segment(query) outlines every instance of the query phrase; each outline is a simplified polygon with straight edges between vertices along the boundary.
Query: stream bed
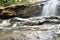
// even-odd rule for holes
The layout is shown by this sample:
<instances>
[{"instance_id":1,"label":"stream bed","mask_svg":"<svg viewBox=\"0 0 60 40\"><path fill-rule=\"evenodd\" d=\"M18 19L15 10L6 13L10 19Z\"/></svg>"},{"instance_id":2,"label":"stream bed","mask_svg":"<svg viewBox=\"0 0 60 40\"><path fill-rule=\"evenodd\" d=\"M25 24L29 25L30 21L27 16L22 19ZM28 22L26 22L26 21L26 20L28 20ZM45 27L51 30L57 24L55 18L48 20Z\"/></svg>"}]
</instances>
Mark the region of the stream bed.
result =
<instances>
[{"instance_id":1,"label":"stream bed","mask_svg":"<svg viewBox=\"0 0 60 40\"><path fill-rule=\"evenodd\" d=\"M60 17L58 16L59 17L54 16L56 17L38 17L24 18L20 18L16 17L6 20L1 20L0 25L0 40L60 40Z\"/></svg>"}]
</instances>

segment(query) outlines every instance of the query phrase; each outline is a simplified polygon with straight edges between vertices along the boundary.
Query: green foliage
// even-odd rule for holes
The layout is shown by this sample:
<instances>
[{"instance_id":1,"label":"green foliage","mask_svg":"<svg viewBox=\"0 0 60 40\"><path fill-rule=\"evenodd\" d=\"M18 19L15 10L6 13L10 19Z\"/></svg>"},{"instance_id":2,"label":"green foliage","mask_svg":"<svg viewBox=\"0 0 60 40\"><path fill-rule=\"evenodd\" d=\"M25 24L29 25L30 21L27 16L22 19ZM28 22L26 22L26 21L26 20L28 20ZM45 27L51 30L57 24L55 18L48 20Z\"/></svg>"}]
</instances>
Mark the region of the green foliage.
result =
<instances>
[{"instance_id":1,"label":"green foliage","mask_svg":"<svg viewBox=\"0 0 60 40\"><path fill-rule=\"evenodd\" d=\"M21 4L28 3L28 0L20 0L22 1L18 0L0 0L0 6L8 6L14 4Z\"/></svg>"}]
</instances>

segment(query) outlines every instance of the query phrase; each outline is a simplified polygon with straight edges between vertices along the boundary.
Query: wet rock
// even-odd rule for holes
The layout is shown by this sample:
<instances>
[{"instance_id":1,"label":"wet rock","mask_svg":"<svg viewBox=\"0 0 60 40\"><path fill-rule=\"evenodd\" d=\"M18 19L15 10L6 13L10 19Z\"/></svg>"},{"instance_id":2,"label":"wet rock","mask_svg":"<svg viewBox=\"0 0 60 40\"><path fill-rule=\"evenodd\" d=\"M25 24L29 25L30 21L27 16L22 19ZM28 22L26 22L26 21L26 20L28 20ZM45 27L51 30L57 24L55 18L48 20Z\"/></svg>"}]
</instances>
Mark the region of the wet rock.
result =
<instances>
[{"instance_id":1,"label":"wet rock","mask_svg":"<svg viewBox=\"0 0 60 40\"><path fill-rule=\"evenodd\" d=\"M11 17L15 17L13 16L18 17L25 18L37 16L41 13L39 13L41 9L40 6L41 5L33 5L35 6L31 5L26 6L24 5L14 5L12 6L4 7L4 9L0 9L1 11L0 18L3 18L1 19L5 18L6 19L10 18ZM7 18L7 17L8 17L8 18Z\"/></svg>"},{"instance_id":2,"label":"wet rock","mask_svg":"<svg viewBox=\"0 0 60 40\"><path fill-rule=\"evenodd\" d=\"M0 15L0 18L3 19L7 19L11 18L15 16L15 12L11 10L9 11L7 10L3 10Z\"/></svg>"},{"instance_id":3,"label":"wet rock","mask_svg":"<svg viewBox=\"0 0 60 40\"><path fill-rule=\"evenodd\" d=\"M26 6L24 10L24 7L22 7L23 9L20 8L16 10L16 14L17 12L18 14L17 13L18 17L25 18L36 16L38 16L39 12L39 6L35 5L37 6Z\"/></svg>"},{"instance_id":4,"label":"wet rock","mask_svg":"<svg viewBox=\"0 0 60 40\"><path fill-rule=\"evenodd\" d=\"M11 16L15 15L15 12L11 10L12 11L5 10L3 11L2 11L1 15L6 15Z\"/></svg>"},{"instance_id":5,"label":"wet rock","mask_svg":"<svg viewBox=\"0 0 60 40\"><path fill-rule=\"evenodd\" d=\"M36 38L39 39L39 37Z\"/></svg>"},{"instance_id":6,"label":"wet rock","mask_svg":"<svg viewBox=\"0 0 60 40\"><path fill-rule=\"evenodd\" d=\"M0 15L2 11L3 11L4 7L0 6Z\"/></svg>"},{"instance_id":7,"label":"wet rock","mask_svg":"<svg viewBox=\"0 0 60 40\"><path fill-rule=\"evenodd\" d=\"M29 26L37 25L37 23L36 22L32 22L26 21L28 22L24 22L23 25L31 25Z\"/></svg>"},{"instance_id":8,"label":"wet rock","mask_svg":"<svg viewBox=\"0 0 60 40\"><path fill-rule=\"evenodd\" d=\"M52 24L52 25L56 24L60 24L60 20L53 19L55 20L51 19L45 19L44 21L38 20L40 21L27 21L22 24L25 25L31 25L29 26L38 25L48 24Z\"/></svg>"},{"instance_id":9,"label":"wet rock","mask_svg":"<svg viewBox=\"0 0 60 40\"><path fill-rule=\"evenodd\" d=\"M60 18L52 16L45 19L56 19L60 20Z\"/></svg>"},{"instance_id":10,"label":"wet rock","mask_svg":"<svg viewBox=\"0 0 60 40\"><path fill-rule=\"evenodd\" d=\"M29 26L38 25L43 25L45 23L49 23L49 21L42 21L44 22L36 21L38 22L34 21L36 22L30 21L26 21L28 22L24 22L23 25L31 25Z\"/></svg>"}]
</instances>

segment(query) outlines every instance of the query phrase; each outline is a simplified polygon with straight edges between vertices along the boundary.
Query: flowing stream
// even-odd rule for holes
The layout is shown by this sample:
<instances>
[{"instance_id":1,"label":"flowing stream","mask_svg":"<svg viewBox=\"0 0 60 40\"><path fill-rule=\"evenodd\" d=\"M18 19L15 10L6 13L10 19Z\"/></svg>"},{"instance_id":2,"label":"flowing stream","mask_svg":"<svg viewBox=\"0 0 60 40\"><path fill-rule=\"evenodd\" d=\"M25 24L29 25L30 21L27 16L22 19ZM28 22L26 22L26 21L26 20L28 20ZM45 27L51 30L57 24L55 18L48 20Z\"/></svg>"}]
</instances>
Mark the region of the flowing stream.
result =
<instances>
[{"instance_id":1,"label":"flowing stream","mask_svg":"<svg viewBox=\"0 0 60 40\"><path fill-rule=\"evenodd\" d=\"M19 17L15 17L7 20L0 20L0 29L2 29L2 31L0 32L0 34L7 34L7 33L11 33L11 34L9 34L9 36L7 35L0 38L0 40L60 40L60 16L57 16L57 14L60 14L58 13L58 4L59 4L59 1L58 0L51 0L46 2L47 2L44 4L44 7L43 6L42 13L41 13L41 16L38 16L38 17L31 17L31 18L19 18ZM22 35L22 36L21 35ZM20 36L21 36L21 37ZM11 38L10 37L11 37Z\"/></svg>"}]
</instances>

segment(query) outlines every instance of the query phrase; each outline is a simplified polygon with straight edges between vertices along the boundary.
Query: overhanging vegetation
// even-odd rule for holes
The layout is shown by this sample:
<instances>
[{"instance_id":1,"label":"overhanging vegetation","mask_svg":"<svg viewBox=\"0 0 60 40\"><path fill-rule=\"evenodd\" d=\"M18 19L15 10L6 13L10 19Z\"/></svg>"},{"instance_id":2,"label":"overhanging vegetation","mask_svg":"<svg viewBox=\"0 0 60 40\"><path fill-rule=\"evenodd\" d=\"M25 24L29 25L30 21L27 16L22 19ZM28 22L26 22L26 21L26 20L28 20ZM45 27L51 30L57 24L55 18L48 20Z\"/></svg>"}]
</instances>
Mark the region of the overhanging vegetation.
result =
<instances>
[{"instance_id":1,"label":"overhanging vegetation","mask_svg":"<svg viewBox=\"0 0 60 40\"><path fill-rule=\"evenodd\" d=\"M14 4L28 4L29 3L28 0L0 0L0 6L5 6L3 7L8 6Z\"/></svg>"}]
</instances>

